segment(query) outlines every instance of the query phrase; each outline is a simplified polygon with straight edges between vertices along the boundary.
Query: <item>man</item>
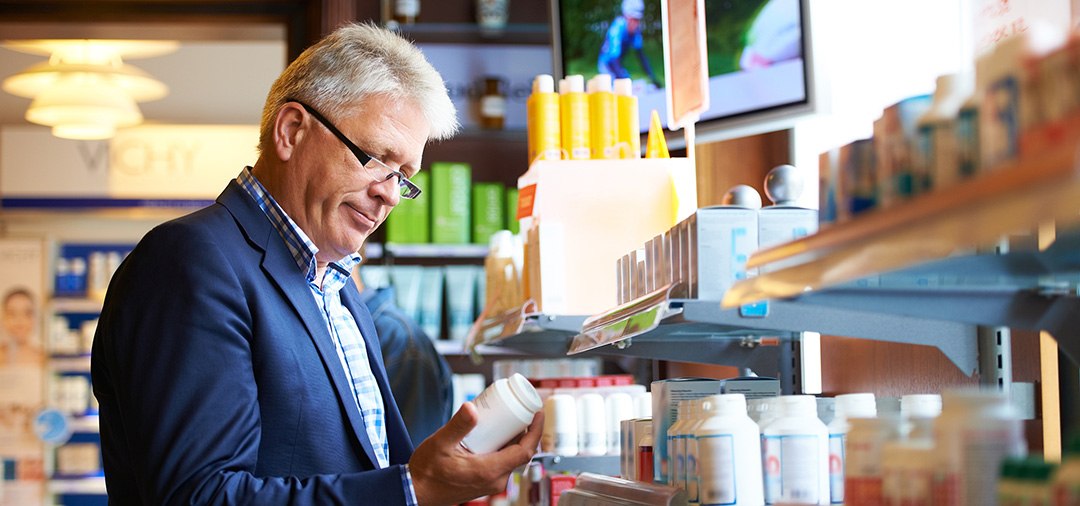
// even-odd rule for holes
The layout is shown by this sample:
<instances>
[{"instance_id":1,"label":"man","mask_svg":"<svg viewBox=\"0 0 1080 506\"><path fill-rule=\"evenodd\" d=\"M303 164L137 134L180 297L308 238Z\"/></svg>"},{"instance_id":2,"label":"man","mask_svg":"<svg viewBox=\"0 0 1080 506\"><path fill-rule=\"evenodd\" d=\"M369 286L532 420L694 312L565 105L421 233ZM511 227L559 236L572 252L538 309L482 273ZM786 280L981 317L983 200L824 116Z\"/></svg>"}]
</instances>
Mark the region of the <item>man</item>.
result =
<instances>
[{"instance_id":1,"label":"man","mask_svg":"<svg viewBox=\"0 0 1080 506\"><path fill-rule=\"evenodd\" d=\"M641 23L644 15L644 0L623 0L621 6L621 14L613 19L606 32L604 41L598 56L598 72L604 74L608 74L615 78L631 78L630 74L621 61L623 57L631 48L635 52L643 70L648 77L651 84L658 88L662 85L654 72L643 50L643 40Z\"/></svg>"},{"instance_id":2,"label":"man","mask_svg":"<svg viewBox=\"0 0 1080 506\"><path fill-rule=\"evenodd\" d=\"M413 450L387 382L373 324L348 274L360 259L356 252L402 197L413 198L420 191L407 179L418 171L425 142L450 136L458 125L442 79L417 49L393 33L368 25L351 25L338 30L303 53L273 84L262 115L258 161L228 185L212 206L149 231L121 266L110 285L94 342L92 368L94 391L99 400L103 460L112 504L451 504L504 489L510 471L530 460L539 439L542 417L538 415L521 440L489 455L472 455L458 444L476 422L476 407L466 403L448 424Z\"/></svg>"}]
</instances>

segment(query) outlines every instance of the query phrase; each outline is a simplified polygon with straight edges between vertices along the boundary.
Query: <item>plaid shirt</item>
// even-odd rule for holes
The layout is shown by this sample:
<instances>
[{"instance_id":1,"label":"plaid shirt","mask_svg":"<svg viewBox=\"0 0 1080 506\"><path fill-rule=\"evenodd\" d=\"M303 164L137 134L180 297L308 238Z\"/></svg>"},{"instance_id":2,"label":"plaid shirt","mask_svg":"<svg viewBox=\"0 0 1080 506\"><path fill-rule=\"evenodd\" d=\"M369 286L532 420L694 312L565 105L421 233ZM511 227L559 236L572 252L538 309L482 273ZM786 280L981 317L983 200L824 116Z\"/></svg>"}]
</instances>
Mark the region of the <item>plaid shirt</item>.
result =
<instances>
[{"instance_id":1,"label":"plaid shirt","mask_svg":"<svg viewBox=\"0 0 1080 506\"><path fill-rule=\"evenodd\" d=\"M352 315L341 303L340 291L347 283L353 269L361 260L360 254L355 254L330 263L323 274L321 288L316 279L316 256L318 248L283 210L255 177L249 167L243 170L237 179L238 184L252 197L271 222L282 238L300 270L304 272L313 297L319 308L335 345L340 362L348 378L357 407L362 416L367 434L376 455L378 468L386 468L389 464L389 447L385 429L385 409L380 391L372 372L364 340ZM416 504L415 492L407 464L402 469L402 481L408 505L412 506Z\"/></svg>"}]
</instances>

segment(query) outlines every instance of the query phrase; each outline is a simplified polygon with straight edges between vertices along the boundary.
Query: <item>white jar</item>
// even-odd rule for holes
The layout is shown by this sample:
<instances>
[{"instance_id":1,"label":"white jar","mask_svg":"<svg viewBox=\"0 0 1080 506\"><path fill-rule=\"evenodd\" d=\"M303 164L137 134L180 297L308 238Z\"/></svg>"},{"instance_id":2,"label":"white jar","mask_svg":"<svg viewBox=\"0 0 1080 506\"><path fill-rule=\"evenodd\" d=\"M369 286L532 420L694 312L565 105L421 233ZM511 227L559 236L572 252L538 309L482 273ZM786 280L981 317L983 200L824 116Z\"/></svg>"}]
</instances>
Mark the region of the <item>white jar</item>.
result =
<instances>
[{"instance_id":1,"label":"white jar","mask_svg":"<svg viewBox=\"0 0 1080 506\"><path fill-rule=\"evenodd\" d=\"M757 425L747 414L745 397L741 394L724 394L708 397L709 405L702 422L695 429L694 436L697 443L697 474L692 478L697 484L698 502L701 506L728 505L743 505L756 506L764 503L761 470L760 432Z\"/></svg>"},{"instance_id":2,"label":"white jar","mask_svg":"<svg viewBox=\"0 0 1080 506\"><path fill-rule=\"evenodd\" d=\"M535 413L541 409L542 405L540 398L535 389L524 376L515 373L512 377L497 380L473 400L478 412L478 423L462 440L462 445L474 453L480 454L493 452L499 449L526 429L531 422Z\"/></svg>"},{"instance_id":3,"label":"white jar","mask_svg":"<svg viewBox=\"0 0 1080 506\"><path fill-rule=\"evenodd\" d=\"M607 454L607 443L606 439L607 429L604 400L600 394L594 393L584 393L577 398L578 432L578 454L586 456L601 456Z\"/></svg>"},{"instance_id":4,"label":"white jar","mask_svg":"<svg viewBox=\"0 0 1080 506\"><path fill-rule=\"evenodd\" d=\"M558 393L550 396L544 401L544 412L545 416L543 433L541 440L541 448L544 452L562 456L575 456L578 452L578 417L575 399L569 394Z\"/></svg>"},{"instance_id":5,"label":"white jar","mask_svg":"<svg viewBox=\"0 0 1080 506\"><path fill-rule=\"evenodd\" d=\"M843 504L845 500L845 437L850 427L848 418L871 418L876 416L876 402L874 394L870 393L839 394L835 398L835 408L833 420L828 424L829 434L829 468L830 490L830 504Z\"/></svg>"},{"instance_id":6,"label":"white jar","mask_svg":"<svg viewBox=\"0 0 1080 506\"><path fill-rule=\"evenodd\" d=\"M943 394L943 411L935 422L934 428L937 453L935 479L935 497L943 500L945 504L977 506L995 504L995 484L1001 463L1008 456L1023 456L1027 451L1022 422L1005 396L996 390L950 390Z\"/></svg>"},{"instance_id":7,"label":"white jar","mask_svg":"<svg viewBox=\"0 0 1080 506\"><path fill-rule=\"evenodd\" d=\"M768 425L763 431L764 463L764 492L766 505L784 502L806 504L829 504L829 465L828 430L818 417L815 397L808 395L781 396L783 415Z\"/></svg>"},{"instance_id":8,"label":"white jar","mask_svg":"<svg viewBox=\"0 0 1080 506\"><path fill-rule=\"evenodd\" d=\"M883 499L882 490L883 482L882 459L882 450L886 443L899 438L901 423L896 415L877 418L849 418L850 429L845 438L844 502L855 505L868 505L881 504Z\"/></svg>"},{"instance_id":9,"label":"white jar","mask_svg":"<svg viewBox=\"0 0 1080 506\"><path fill-rule=\"evenodd\" d=\"M607 454L612 455L618 455L620 452L620 425L622 421L634 418L633 402L632 398L628 393L622 392L611 392L604 398L605 410L606 414L605 418L607 426Z\"/></svg>"}]
</instances>

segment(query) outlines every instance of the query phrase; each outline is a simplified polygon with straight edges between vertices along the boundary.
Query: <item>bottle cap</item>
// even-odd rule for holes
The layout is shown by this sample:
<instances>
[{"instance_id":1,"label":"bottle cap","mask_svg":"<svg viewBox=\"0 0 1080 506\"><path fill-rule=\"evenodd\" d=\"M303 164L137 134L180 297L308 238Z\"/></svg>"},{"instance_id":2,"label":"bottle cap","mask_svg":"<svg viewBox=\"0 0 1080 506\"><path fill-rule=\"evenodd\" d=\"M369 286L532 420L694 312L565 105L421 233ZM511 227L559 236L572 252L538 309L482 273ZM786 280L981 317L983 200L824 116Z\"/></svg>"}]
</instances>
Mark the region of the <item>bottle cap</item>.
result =
<instances>
[{"instance_id":1,"label":"bottle cap","mask_svg":"<svg viewBox=\"0 0 1080 506\"><path fill-rule=\"evenodd\" d=\"M740 207L748 209L760 209L762 205L761 197L755 189L748 185L741 184L732 187L724 194L721 204L727 206Z\"/></svg>"},{"instance_id":2,"label":"bottle cap","mask_svg":"<svg viewBox=\"0 0 1080 506\"><path fill-rule=\"evenodd\" d=\"M565 78L569 92L577 93L581 93L585 92L585 84L584 77L578 73L574 75L570 75Z\"/></svg>"},{"instance_id":3,"label":"bottle cap","mask_svg":"<svg viewBox=\"0 0 1080 506\"><path fill-rule=\"evenodd\" d=\"M614 92L616 95L627 96L633 96L632 84L632 80L628 78L619 78L614 80Z\"/></svg>"},{"instance_id":4,"label":"bottle cap","mask_svg":"<svg viewBox=\"0 0 1080 506\"><path fill-rule=\"evenodd\" d=\"M936 394L911 394L902 396L900 406L900 410L902 418L933 418L939 416L941 412L942 404L941 396Z\"/></svg>"},{"instance_id":5,"label":"bottle cap","mask_svg":"<svg viewBox=\"0 0 1080 506\"><path fill-rule=\"evenodd\" d=\"M548 74L540 74L535 77L533 83L533 93L554 93L554 80L552 76Z\"/></svg>"},{"instance_id":6,"label":"bottle cap","mask_svg":"<svg viewBox=\"0 0 1080 506\"><path fill-rule=\"evenodd\" d=\"M588 81L587 91L591 93L600 92L612 92L612 83L611 76L607 74L598 74Z\"/></svg>"},{"instance_id":7,"label":"bottle cap","mask_svg":"<svg viewBox=\"0 0 1080 506\"><path fill-rule=\"evenodd\" d=\"M540 410L542 406L542 402L537 392L530 382L521 373L516 373L508 379L510 390L514 396L521 404L525 408L533 414Z\"/></svg>"},{"instance_id":8,"label":"bottle cap","mask_svg":"<svg viewBox=\"0 0 1080 506\"><path fill-rule=\"evenodd\" d=\"M578 423L577 406L573 397L568 394L553 394L544 401L544 432L552 434L559 433L565 434L572 433L576 436L578 429Z\"/></svg>"},{"instance_id":9,"label":"bottle cap","mask_svg":"<svg viewBox=\"0 0 1080 506\"><path fill-rule=\"evenodd\" d=\"M788 395L779 397L781 403L784 417L804 417L817 416L815 396L809 395Z\"/></svg>"},{"instance_id":10,"label":"bottle cap","mask_svg":"<svg viewBox=\"0 0 1080 506\"><path fill-rule=\"evenodd\" d=\"M709 401L709 414L717 416L727 416L746 415L747 411L746 397L742 394L721 394L708 397Z\"/></svg>"},{"instance_id":11,"label":"bottle cap","mask_svg":"<svg viewBox=\"0 0 1080 506\"><path fill-rule=\"evenodd\" d=\"M855 393L851 394L844 394L835 396L835 418L870 418L876 416L876 404L874 394L870 393Z\"/></svg>"}]
</instances>

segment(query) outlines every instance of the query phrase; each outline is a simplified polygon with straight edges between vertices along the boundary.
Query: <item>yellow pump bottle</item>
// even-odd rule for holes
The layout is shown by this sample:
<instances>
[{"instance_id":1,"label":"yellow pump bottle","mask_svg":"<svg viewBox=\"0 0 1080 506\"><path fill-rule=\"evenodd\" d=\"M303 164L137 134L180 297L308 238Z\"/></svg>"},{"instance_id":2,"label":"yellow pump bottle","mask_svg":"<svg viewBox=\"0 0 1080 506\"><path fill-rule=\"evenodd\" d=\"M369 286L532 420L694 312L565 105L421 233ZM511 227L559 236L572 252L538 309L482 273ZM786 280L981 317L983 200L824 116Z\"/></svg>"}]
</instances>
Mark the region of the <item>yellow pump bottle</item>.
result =
<instances>
[{"instance_id":1,"label":"yellow pump bottle","mask_svg":"<svg viewBox=\"0 0 1080 506\"><path fill-rule=\"evenodd\" d=\"M527 101L527 129L529 152L529 164L538 159L545 160L558 160L562 158L562 152L560 126L560 103L559 96L555 91L552 75L542 74L535 77L533 84L533 91Z\"/></svg>"},{"instance_id":2,"label":"yellow pump bottle","mask_svg":"<svg viewBox=\"0 0 1080 506\"><path fill-rule=\"evenodd\" d=\"M614 93L616 97L617 109L617 123L616 132L619 151L619 158L628 159L636 159L641 157L640 126L638 103L638 98L633 95L631 79L621 78L614 81Z\"/></svg>"},{"instance_id":3,"label":"yellow pump bottle","mask_svg":"<svg viewBox=\"0 0 1080 506\"><path fill-rule=\"evenodd\" d=\"M575 160L587 159L591 158L590 137L589 105L588 96L585 92L585 83L582 75L571 75L560 81L560 100L562 139L562 145L569 158Z\"/></svg>"},{"instance_id":4,"label":"yellow pump bottle","mask_svg":"<svg viewBox=\"0 0 1080 506\"><path fill-rule=\"evenodd\" d=\"M612 91L612 85L611 76L607 74L599 74L588 82L590 127L592 159L613 159L618 158L618 150L616 146L616 131L615 127L616 111L615 97Z\"/></svg>"}]
</instances>

